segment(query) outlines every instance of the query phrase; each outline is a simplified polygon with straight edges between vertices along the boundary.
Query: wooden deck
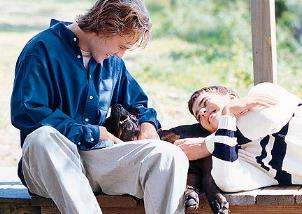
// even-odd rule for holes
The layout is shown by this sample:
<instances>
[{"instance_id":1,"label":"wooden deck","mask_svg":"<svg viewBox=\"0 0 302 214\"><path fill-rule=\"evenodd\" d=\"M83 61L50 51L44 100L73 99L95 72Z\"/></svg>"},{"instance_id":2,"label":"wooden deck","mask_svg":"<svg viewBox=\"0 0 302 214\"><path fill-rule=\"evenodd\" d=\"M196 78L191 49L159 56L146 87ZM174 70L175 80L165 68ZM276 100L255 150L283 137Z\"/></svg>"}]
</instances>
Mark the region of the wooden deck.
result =
<instances>
[{"instance_id":1,"label":"wooden deck","mask_svg":"<svg viewBox=\"0 0 302 214\"><path fill-rule=\"evenodd\" d=\"M231 214L244 213L279 213L290 214L294 213L298 214L302 213L302 186L275 186L252 191L230 194L225 194L226 197L230 204ZM39 213L46 214L58 214L59 212L52 200L36 196L32 197L29 195L27 190L20 182L16 174L16 168L0 168L0 214L26 214L31 213L35 214ZM97 198L104 214L143 214L144 212L143 202L141 200L137 200L129 196L113 196L99 195ZM199 209L196 211L187 213L195 214L212 213L206 201L204 196L200 196L201 203Z\"/></svg>"}]
</instances>

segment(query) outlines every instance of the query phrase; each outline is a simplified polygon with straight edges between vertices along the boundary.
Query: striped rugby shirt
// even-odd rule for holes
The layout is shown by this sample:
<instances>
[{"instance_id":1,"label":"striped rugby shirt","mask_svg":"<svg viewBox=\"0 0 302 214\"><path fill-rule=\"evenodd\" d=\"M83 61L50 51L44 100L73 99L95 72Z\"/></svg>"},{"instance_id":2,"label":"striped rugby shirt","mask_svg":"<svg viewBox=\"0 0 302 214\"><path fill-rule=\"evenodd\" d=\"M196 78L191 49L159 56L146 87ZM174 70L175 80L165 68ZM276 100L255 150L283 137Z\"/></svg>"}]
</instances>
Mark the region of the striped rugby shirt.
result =
<instances>
[{"instance_id":1,"label":"striped rugby shirt","mask_svg":"<svg viewBox=\"0 0 302 214\"><path fill-rule=\"evenodd\" d=\"M245 190L250 190L266 186L281 184L285 185L294 184L302 184L302 102L300 98L288 92L279 86L269 83L261 83L250 90L249 95L261 94L268 95L277 100L277 104L268 108L259 108L249 112L238 119L227 115L223 115L218 118L218 130L206 138L205 141L207 148L212 155L213 164L212 175L218 187L225 192L233 192Z\"/></svg>"}]
</instances>

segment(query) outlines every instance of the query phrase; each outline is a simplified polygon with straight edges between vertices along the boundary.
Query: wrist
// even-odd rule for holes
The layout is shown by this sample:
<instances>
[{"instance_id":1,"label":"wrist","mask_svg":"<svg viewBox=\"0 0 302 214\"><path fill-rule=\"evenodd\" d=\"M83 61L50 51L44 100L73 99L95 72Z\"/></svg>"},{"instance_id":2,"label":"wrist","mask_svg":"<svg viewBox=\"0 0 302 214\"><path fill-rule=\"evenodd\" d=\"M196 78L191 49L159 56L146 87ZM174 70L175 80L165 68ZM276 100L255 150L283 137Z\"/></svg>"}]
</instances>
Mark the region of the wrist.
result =
<instances>
[{"instance_id":1,"label":"wrist","mask_svg":"<svg viewBox=\"0 0 302 214\"><path fill-rule=\"evenodd\" d=\"M108 138L107 134L108 136L108 132L106 128L107 127L101 126L99 127L100 131L99 141L107 140Z\"/></svg>"},{"instance_id":2,"label":"wrist","mask_svg":"<svg viewBox=\"0 0 302 214\"><path fill-rule=\"evenodd\" d=\"M156 128L152 123L146 122L144 122L140 124L142 130L143 129L148 128L148 129L152 129L156 130Z\"/></svg>"},{"instance_id":3,"label":"wrist","mask_svg":"<svg viewBox=\"0 0 302 214\"><path fill-rule=\"evenodd\" d=\"M227 105L227 106L224 107L221 114L222 115L234 116L234 114L232 114L231 109L231 107Z\"/></svg>"}]
</instances>

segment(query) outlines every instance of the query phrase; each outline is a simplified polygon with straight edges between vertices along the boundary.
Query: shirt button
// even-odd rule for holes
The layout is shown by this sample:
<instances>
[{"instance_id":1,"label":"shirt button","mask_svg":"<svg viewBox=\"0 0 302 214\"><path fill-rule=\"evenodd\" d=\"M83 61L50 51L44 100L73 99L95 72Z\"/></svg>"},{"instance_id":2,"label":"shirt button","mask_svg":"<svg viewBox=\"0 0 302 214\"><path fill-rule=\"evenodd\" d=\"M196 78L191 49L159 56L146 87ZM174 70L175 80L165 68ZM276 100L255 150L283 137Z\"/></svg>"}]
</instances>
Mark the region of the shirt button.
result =
<instances>
[{"instance_id":1,"label":"shirt button","mask_svg":"<svg viewBox=\"0 0 302 214\"><path fill-rule=\"evenodd\" d=\"M89 139L93 142L94 140L94 138Z\"/></svg>"},{"instance_id":2,"label":"shirt button","mask_svg":"<svg viewBox=\"0 0 302 214\"><path fill-rule=\"evenodd\" d=\"M76 143L79 145L82 143L80 142Z\"/></svg>"},{"instance_id":3,"label":"shirt button","mask_svg":"<svg viewBox=\"0 0 302 214\"><path fill-rule=\"evenodd\" d=\"M76 36L75 38L74 36L73 41L75 41L76 43L77 39Z\"/></svg>"},{"instance_id":4,"label":"shirt button","mask_svg":"<svg viewBox=\"0 0 302 214\"><path fill-rule=\"evenodd\" d=\"M89 78L91 78L91 75L89 75Z\"/></svg>"},{"instance_id":5,"label":"shirt button","mask_svg":"<svg viewBox=\"0 0 302 214\"><path fill-rule=\"evenodd\" d=\"M93 96L92 96L89 97L91 101L93 98Z\"/></svg>"},{"instance_id":6,"label":"shirt button","mask_svg":"<svg viewBox=\"0 0 302 214\"><path fill-rule=\"evenodd\" d=\"M89 118L85 118L85 122L89 122Z\"/></svg>"},{"instance_id":7,"label":"shirt button","mask_svg":"<svg viewBox=\"0 0 302 214\"><path fill-rule=\"evenodd\" d=\"M77 58L80 59L81 57L81 55L77 55Z\"/></svg>"}]
</instances>

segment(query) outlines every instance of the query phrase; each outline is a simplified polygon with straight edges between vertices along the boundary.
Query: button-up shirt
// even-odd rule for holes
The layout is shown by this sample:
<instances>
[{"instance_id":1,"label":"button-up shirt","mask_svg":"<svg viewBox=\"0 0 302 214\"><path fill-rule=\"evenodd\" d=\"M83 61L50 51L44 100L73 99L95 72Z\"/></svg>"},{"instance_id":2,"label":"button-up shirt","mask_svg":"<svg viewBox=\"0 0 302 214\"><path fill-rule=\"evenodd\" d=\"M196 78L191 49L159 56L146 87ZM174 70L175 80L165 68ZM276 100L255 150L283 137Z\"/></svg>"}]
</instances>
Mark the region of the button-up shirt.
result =
<instances>
[{"instance_id":1,"label":"button-up shirt","mask_svg":"<svg viewBox=\"0 0 302 214\"><path fill-rule=\"evenodd\" d=\"M51 27L32 38L24 48L17 61L16 65L14 86L11 101L11 115L12 123L16 128L20 129L21 135L21 145L23 145L24 140L27 135L39 127L47 125L54 127L80 148L86 150L96 146L99 142L100 135L99 126L103 124L106 118L110 106L117 103L121 104L127 109L133 108L139 110L139 119L140 123L147 122L154 124L156 128L160 127L155 110L147 106L148 98L139 85L127 70L123 61L121 58L114 56L104 60L102 64L96 62L92 57L88 64L88 69L86 70L83 64L83 57L79 45L79 40L75 34L66 27L69 23L52 20Z\"/></svg>"}]
</instances>

